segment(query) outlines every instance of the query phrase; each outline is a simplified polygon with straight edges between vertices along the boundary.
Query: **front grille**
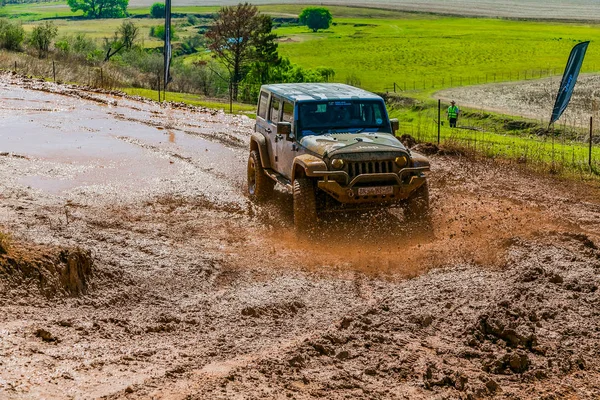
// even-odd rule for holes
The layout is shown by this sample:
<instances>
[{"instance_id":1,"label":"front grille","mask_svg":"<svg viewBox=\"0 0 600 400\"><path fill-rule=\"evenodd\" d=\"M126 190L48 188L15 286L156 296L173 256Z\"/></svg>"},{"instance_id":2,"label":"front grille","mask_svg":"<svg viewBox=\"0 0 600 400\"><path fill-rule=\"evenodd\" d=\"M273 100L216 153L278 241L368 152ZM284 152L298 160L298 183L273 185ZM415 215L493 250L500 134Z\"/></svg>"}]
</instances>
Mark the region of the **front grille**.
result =
<instances>
[{"instance_id":1,"label":"front grille","mask_svg":"<svg viewBox=\"0 0 600 400\"><path fill-rule=\"evenodd\" d=\"M362 174L383 173L389 173L394 172L394 162L390 160L386 161L381 161L359 162L350 162L346 164L345 170L348 174L351 180L352 179L357 176Z\"/></svg>"}]
</instances>

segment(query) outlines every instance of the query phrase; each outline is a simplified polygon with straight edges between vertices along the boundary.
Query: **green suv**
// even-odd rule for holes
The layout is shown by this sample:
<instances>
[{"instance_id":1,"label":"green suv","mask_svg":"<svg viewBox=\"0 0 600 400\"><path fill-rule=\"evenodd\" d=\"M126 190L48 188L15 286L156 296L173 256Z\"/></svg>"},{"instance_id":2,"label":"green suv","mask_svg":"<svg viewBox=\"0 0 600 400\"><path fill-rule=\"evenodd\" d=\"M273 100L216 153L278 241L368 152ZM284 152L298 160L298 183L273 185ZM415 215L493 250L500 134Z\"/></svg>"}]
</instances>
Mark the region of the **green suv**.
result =
<instances>
[{"instance_id":1,"label":"green suv","mask_svg":"<svg viewBox=\"0 0 600 400\"><path fill-rule=\"evenodd\" d=\"M275 183L279 183L293 193L294 222L299 230L311 229L318 222L318 212L375 208L383 206L404 206L406 221L424 222L429 220L429 195L425 172L429 170L429 162L425 157L406 148L395 136L399 124L397 119L389 119L383 99L375 94L348 85L328 83L264 84L260 91L255 129L251 139L248 166L248 196L259 203L272 195Z\"/></svg>"}]
</instances>

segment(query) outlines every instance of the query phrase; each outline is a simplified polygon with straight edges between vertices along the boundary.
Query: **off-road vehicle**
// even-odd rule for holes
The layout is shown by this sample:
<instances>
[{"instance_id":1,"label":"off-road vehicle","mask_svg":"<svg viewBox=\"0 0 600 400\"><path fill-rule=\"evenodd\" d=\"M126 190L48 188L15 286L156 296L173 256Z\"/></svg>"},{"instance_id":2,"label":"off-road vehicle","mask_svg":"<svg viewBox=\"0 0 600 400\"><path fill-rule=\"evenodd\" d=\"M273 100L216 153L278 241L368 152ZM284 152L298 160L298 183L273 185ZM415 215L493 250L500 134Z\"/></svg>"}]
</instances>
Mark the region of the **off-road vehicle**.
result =
<instances>
[{"instance_id":1,"label":"off-road vehicle","mask_svg":"<svg viewBox=\"0 0 600 400\"><path fill-rule=\"evenodd\" d=\"M252 200L261 201L270 197L277 182L293 193L294 222L299 230L310 229L317 221L318 211L347 210L386 206L404 206L407 221L427 221L429 208L428 186L424 172L429 170L429 162L425 157L409 150L394 136L399 126L398 119L389 119L383 99L375 94L345 84L313 83L263 85L260 89L255 130L251 138L248 166L248 194Z\"/></svg>"}]
</instances>

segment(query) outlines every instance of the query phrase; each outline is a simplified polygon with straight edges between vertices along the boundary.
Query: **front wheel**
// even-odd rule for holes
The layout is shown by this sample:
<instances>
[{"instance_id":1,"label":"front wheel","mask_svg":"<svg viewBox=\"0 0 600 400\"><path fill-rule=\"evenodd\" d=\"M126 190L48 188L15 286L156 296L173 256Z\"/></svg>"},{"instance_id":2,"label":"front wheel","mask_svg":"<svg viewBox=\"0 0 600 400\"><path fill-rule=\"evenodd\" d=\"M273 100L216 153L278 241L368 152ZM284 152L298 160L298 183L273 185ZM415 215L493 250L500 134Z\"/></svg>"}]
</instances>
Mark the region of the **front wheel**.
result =
<instances>
[{"instance_id":1,"label":"front wheel","mask_svg":"<svg viewBox=\"0 0 600 400\"><path fill-rule=\"evenodd\" d=\"M261 202L267 200L273 193L275 182L267 176L262 166L259 153L255 150L252 150L249 157L247 169L248 181L248 195L252 201Z\"/></svg>"},{"instance_id":2,"label":"front wheel","mask_svg":"<svg viewBox=\"0 0 600 400\"><path fill-rule=\"evenodd\" d=\"M429 191L427 182L426 182L416 190L409 198L406 202L405 215L407 222L412 223L417 223L420 225L427 226L431 223L430 216Z\"/></svg>"},{"instance_id":3,"label":"front wheel","mask_svg":"<svg viewBox=\"0 0 600 400\"><path fill-rule=\"evenodd\" d=\"M317 213L315 187L313 181L307 178L298 178L294 180L293 187L293 196L294 218L295 225L298 231L303 233L312 230L315 226L317 222Z\"/></svg>"}]
</instances>

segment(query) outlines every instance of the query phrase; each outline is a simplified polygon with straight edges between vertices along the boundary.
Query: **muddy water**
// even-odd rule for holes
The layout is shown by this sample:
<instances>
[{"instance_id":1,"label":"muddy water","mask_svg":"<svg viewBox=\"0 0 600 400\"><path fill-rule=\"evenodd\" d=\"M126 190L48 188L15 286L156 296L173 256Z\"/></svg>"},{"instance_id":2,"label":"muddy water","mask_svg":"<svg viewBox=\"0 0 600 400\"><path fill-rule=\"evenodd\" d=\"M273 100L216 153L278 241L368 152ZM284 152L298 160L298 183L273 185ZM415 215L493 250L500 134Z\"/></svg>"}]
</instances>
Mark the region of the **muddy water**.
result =
<instances>
[{"instance_id":1,"label":"muddy water","mask_svg":"<svg viewBox=\"0 0 600 400\"><path fill-rule=\"evenodd\" d=\"M177 176L185 175L190 163L206 175L215 170L226 170L230 175L229 183L239 186L240 167L236 169L236 163L232 166L231 160L239 158L238 151L204 139L195 133L206 135L228 129L227 125L215 118L202 129L188 128L191 123L201 123L185 113L162 108L156 105L131 108L130 102L109 98L106 105L52 93L27 90L21 87L3 83L0 87L3 99L0 109L0 138L2 151L38 160L54 167L20 178L18 183L57 195L76 189L85 190L94 186L96 193L104 188L113 191L126 191L130 193L145 193ZM224 187L212 179L211 185L216 189L207 188L210 192L223 191ZM211 181L209 175L198 180Z\"/></svg>"}]
</instances>

